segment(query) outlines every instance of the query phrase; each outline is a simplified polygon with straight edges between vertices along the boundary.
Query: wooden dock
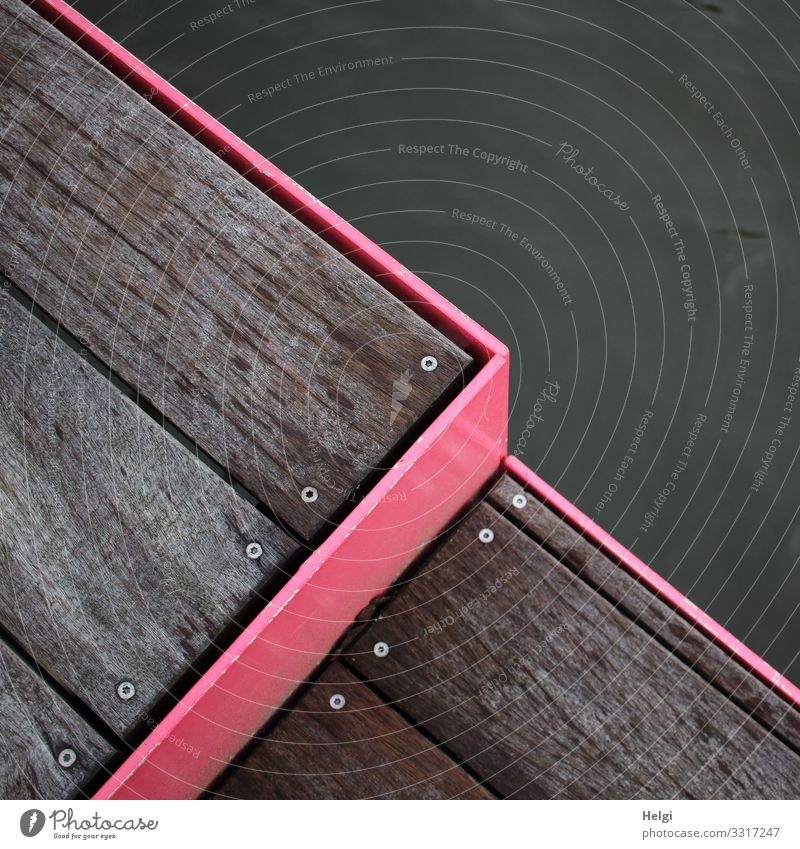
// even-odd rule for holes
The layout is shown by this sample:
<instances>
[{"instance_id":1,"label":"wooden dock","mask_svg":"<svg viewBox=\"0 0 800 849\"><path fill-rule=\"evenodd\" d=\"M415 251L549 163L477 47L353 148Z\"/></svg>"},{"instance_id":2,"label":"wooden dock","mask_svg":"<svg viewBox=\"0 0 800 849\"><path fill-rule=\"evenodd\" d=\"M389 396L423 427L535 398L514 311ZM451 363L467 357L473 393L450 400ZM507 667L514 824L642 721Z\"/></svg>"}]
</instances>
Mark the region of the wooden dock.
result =
<instances>
[{"instance_id":1,"label":"wooden dock","mask_svg":"<svg viewBox=\"0 0 800 849\"><path fill-rule=\"evenodd\" d=\"M121 82L20 1L0 2L2 105L0 256L3 269L1 404L2 594L0 614L9 682L26 674L16 655L44 674L52 690L89 711L108 742L72 733L80 725L55 694L42 702L42 709L61 718L61 729L44 738L49 722L31 715L29 734L8 742L0 796L61 795L99 766L96 752L121 751L157 721L207 663L203 657L254 603L263 605L294 564L336 518L350 511L359 492L463 378L471 358ZM76 751L80 768L59 766L57 746ZM17 726L13 699L3 728ZM425 356L436 357L435 371L420 367ZM411 383L400 401L395 384Z\"/></svg>"},{"instance_id":2,"label":"wooden dock","mask_svg":"<svg viewBox=\"0 0 800 849\"><path fill-rule=\"evenodd\" d=\"M0 678L0 798L57 798L92 795L166 718L314 552L319 551L372 489L465 388L480 365L470 347L412 298L402 299L324 240L21 0L0 0L1 149L0 428ZM426 527L426 545L409 543L410 569L389 594L374 601L312 677L275 715L209 790L213 798L393 798L794 797L800 789L800 715L795 706L495 464L492 479L464 503L457 523L441 538L442 522ZM185 758L213 761L202 739L171 740ZM335 622L336 595L329 606L312 614Z\"/></svg>"}]
</instances>

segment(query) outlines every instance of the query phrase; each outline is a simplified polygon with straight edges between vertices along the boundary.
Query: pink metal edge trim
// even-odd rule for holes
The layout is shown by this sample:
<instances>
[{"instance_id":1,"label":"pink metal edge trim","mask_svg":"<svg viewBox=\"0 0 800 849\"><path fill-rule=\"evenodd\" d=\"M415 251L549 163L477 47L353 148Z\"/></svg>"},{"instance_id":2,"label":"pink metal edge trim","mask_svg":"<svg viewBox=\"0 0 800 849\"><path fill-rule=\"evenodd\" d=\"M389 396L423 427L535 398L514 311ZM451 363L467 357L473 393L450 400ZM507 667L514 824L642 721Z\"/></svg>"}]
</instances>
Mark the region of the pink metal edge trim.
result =
<instances>
[{"instance_id":1,"label":"pink metal edge trim","mask_svg":"<svg viewBox=\"0 0 800 849\"><path fill-rule=\"evenodd\" d=\"M403 572L416 555L446 527L469 500L477 495L501 466L506 449L508 362L497 356L476 377L332 535L309 558L270 603L96 794L94 799L191 797L202 790L316 667L360 611ZM381 558L375 558L374 534L381 535ZM191 752L199 750L202 757L195 759Z\"/></svg>"},{"instance_id":2,"label":"pink metal edge trim","mask_svg":"<svg viewBox=\"0 0 800 849\"><path fill-rule=\"evenodd\" d=\"M103 786L94 798L168 798L196 796L318 663L356 615L381 588L389 585L409 563L408 550L387 554L370 573L371 590L337 583L337 576L352 575L333 563L376 563L364 533L389 533L403 545L410 535L395 511L391 528L376 526L377 508L405 478L407 484L415 466L427 469L428 481L443 474L435 467L443 462L452 471L452 494L428 516L430 540L485 483L503 462L508 472L558 511L564 518L730 652L738 660L795 705L800 705L800 690L663 579L517 459L505 455L508 351L500 342L271 163L61 0L29 0L30 5L140 93L152 95L152 102L176 122L396 294L487 365L322 546L312 554L286 586ZM347 603L335 612L353 611L349 619L320 620L315 614L326 608L332 591L346 594ZM188 762L186 740L216 745L205 770ZM455 460L447 436L467 429L475 438L454 454L468 484L453 471ZM304 630L313 634L305 649L296 649L296 638ZM297 600L307 596L312 607L305 613ZM277 672L289 657L290 670L282 676ZM186 782L180 774L196 776L200 783ZM299 664L290 659L299 652L304 658Z\"/></svg>"},{"instance_id":3,"label":"pink metal edge trim","mask_svg":"<svg viewBox=\"0 0 800 849\"><path fill-rule=\"evenodd\" d=\"M93 56L238 171L326 239L469 352L482 366L480 371L337 529L303 564L276 596L104 784L94 798L187 798L201 791L316 667L361 610L396 579L426 544L431 542L496 473L507 450L508 352L505 346L195 104L61 0L32 0L30 5ZM381 558L375 557L374 534L381 534ZM395 500L401 490L406 498Z\"/></svg>"},{"instance_id":4,"label":"pink metal edge trim","mask_svg":"<svg viewBox=\"0 0 800 849\"><path fill-rule=\"evenodd\" d=\"M626 548L514 456L507 456L505 465L508 472L543 501L548 504L574 527L603 550L716 642L727 650L744 667L754 673L791 703L800 708L800 689L739 640Z\"/></svg>"}]
</instances>

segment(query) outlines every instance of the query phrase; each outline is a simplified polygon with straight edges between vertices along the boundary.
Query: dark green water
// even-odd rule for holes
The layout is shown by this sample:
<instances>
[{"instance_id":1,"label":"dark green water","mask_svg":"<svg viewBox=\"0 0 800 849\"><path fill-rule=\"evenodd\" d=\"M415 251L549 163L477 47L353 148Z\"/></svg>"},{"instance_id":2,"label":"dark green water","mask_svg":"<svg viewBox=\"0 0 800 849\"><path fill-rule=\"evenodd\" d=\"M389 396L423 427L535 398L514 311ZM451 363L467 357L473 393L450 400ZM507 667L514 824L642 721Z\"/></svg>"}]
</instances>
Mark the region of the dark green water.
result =
<instances>
[{"instance_id":1,"label":"dark green water","mask_svg":"<svg viewBox=\"0 0 800 849\"><path fill-rule=\"evenodd\" d=\"M800 682L800 533L797 459L800 448L800 400L792 403L800 374L799 201L795 196L800 170L800 3L664 0L641 2L362 2L335 4L308 2L124 2L117 5L86 0L76 7L508 344L513 355L510 449L781 671ZM550 381L552 400L538 400Z\"/></svg>"}]
</instances>

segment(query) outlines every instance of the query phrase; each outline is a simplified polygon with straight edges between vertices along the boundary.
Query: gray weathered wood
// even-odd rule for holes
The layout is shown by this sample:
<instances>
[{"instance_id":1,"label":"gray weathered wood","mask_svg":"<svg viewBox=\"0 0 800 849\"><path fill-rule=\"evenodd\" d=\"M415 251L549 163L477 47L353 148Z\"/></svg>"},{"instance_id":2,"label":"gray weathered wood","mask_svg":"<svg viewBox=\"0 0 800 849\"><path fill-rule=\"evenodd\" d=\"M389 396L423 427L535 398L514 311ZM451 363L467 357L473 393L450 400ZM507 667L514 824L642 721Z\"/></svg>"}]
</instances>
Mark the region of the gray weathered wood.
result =
<instances>
[{"instance_id":1,"label":"gray weathered wood","mask_svg":"<svg viewBox=\"0 0 800 849\"><path fill-rule=\"evenodd\" d=\"M621 610L753 716L796 749L800 749L800 712L706 636L696 627L578 533L529 492L525 507L515 508L511 499L523 490L511 477L503 476L492 489L487 500L511 520L540 541L564 563L607 597Z\"/></svg>"},{"instance_id":2,"label":"gray weathered wood","mask_svg":"<svg viewBox=\"0 0 800 849\"><path fill-rule=\"evenodd\" d=\"M108 760L114 752L113 747L96 732L0 639L0 799L61 799L80 794L83 786ZM58 764L58 754L67 748L73 749L77 757L73 766L65 768Z\"/></svg>"},{"instance_id":3,"label":"gray weathered wood","mask_svg":"<svg viewBox=\"0 0 800 849\"><path fill-rule=\"evenodd\" d=\"M214 795L244 799L487 799L489 795L469 775L372 692L340 664L334 662L243 761L228 773L214 791ZM330 699L335 694L345 696L345 706L337 711L331 707Z\"/></svg>"},{"instance_id":4,"label":"gray weathered wood","mask_svg":"<svg viewBox=\"0 0 800 849\"><path fill-rule=\"evenodd\" d=\"M519 797L762 798L795 798L800 790L800 757L722 694L491 507L482 502L405 586L379 619L357 640L349 661L389 699L503 795ZM387 657L377 658L371 649L379 639L392 646ZM495 540L487 544L478 541L479 530L492 527Z\"/></svg>"},{"instance_id":5,"label":"gray weathered wood","mask_svg":"<svg viewBox=\"0 0 800 849\"><path fill-rule=\"evenodd\" d=\"M2 151L0 158L0 258L8 277L51 314L290 525L306 536L326 526L326 520L455 380L471 359L347 260L17 0L0 0L0 55ZM319 490L318 501L305 504L299 493L308 484ZM440 361L436 371L423 372L419 361L427 353Z\"/></svg>"},{"instance_id":6,"label":"gray weathered wood","mask_svg":"<svg viewBox=\"0 0 800 849\"><path fill-rule=\"evenodd\" d=\"M169 435L3 290L0 314L0 562L0 621L30 656L120 733L125 733L138 721L150 722L151 706L192 663L263 582L276 577L281 560L295 547L288 537ZM136 697L126 702L117 697L116 685L125 679L135 683ZM244 548L253 540L263 547L261 559L248 559Z\"/></svg>"}]
</instances>

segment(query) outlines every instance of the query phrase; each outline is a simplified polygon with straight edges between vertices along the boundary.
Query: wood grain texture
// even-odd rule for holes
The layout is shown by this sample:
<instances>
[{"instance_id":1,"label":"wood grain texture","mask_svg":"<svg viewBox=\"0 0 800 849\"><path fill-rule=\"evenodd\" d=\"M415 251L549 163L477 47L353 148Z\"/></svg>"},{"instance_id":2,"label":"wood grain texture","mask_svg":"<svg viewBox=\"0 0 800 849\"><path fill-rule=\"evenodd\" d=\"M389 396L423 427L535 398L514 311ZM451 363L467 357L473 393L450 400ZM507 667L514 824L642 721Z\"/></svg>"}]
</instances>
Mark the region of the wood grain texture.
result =
<instances>
[{"instance_id":1,"label":"wood grain texture","mask_svg":"<svg viewBox=\"0 0 800 849\"><path fill-rule=\"evenodd\" d=\"M527 493L527 504L521 508L513 507L512 498L524 490L507 474L499 480L490 492L487 500L509 519L540 541L563 563L604 595L623 612L744 709L796 749L800 749L800 713L686 619L620 566L611 560L532 494Z\"/></svg>"},{"instance_id":2,"label":"wood grain texture","mask_svg":"<svg viewBox=\"0 0 800 849\"><path fill-rule=\"evenodd\" d=\"M193 662L264 581L275 578L281 561L295 547L289 538L119 392L114 386L2 290L0 317L0 549L0 621L30 656L121 734L148 717L152 705ZM134 682L137 697L125 702L117 696L116 684L124 679ZM264 548L260 560L248 559L244 548L253 540Z\"/></svg>"},{"instance_id":3,"label":"wood grain texture","mask_svg":"<svg viewBox=\"0 0 800 849\"><path fill-rule=\"evenodd\" d=\"M402 436L463 374L471 359L376 283L17 0L0 0L3 149L0 155L0 259L8 277L51 314L293 528L308 538L349 498L354 487L377 468ZM299 493L308 484L319 490L318 501L305 504ZM419 361L428 353L439 359L436 371L423 372Z\"/></svg>"},{"instance_id":4,"label":"wood grain texture","mask_svg":"<svg viewBox=\"0 0 800 849\"><path fill-rule=\"evenodd\" d=\"M0 642L0 791L0 799L62 799L81 794L81 789L96 771L101 769L114 752L112 746L99 735L0 639ZM77 757L73 766L66 768L59 765L57 757L66 748L72 749Z\"/></svg>"},{"instance_id":5,"label":"wood grain texture","mask_svg":"<svg viewBox=\"0 0 800 849\"><path fill-rule=\"evenodd\" d=\"M703 679L491 507L482 502L406 585L377 621L357 641L348 661L382 693L504 796L544 798L795 798L800 790L800 757ZM377 659L371 648L380 639L391 645L389 656ZM478 541L479 530L492 527L495 540L487 544Z\"/></svg>"},{"instance_id":6,"label":"wood grain texture","mask_svg":"<svg viewBox=\"0 0 800 849\"><path fill-rule=\"evenodd\" d=\"M469 775L402 718L340 664L334 663L313 683L295 706L249 754L243 762L228 773L214 795L245 799L487 799L489 795ZM330 698L337 694L345 697L345 706L338 710L331 708Z\"/></svg>"}]
</instances>

